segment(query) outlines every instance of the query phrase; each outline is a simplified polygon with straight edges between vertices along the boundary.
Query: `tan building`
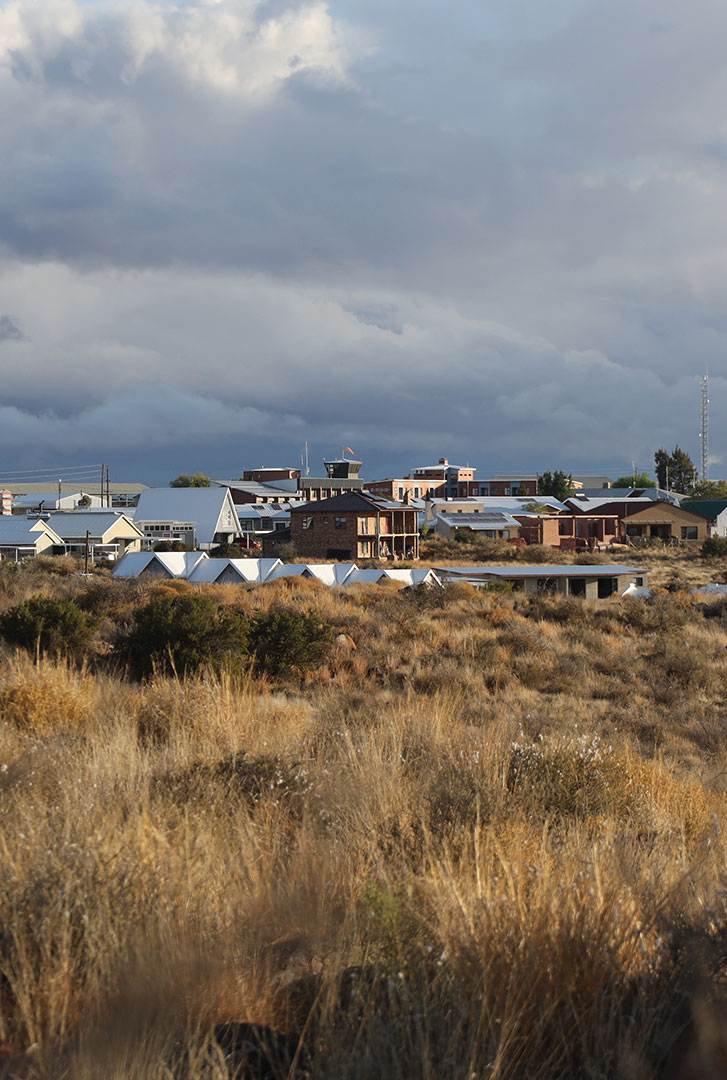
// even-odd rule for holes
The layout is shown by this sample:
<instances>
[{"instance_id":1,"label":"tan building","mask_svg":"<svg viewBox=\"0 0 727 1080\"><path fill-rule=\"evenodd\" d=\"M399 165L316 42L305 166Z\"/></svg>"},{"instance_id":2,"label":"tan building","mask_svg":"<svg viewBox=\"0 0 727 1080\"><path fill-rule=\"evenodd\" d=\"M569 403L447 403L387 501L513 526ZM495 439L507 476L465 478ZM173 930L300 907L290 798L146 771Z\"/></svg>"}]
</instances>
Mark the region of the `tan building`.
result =
<instances>
[{"instance_id":1,"label":"tan building","mask_svg":"<svg viewBox=\"0 0 727 1080\"><path fill-rule=\"evenodd\" d=\"M418 559L419 553L418 512L404 506L392 504L361 492L349 493L291 508L291 539L296 555L345 561L357 559Z\"/></svg>"},{"instance_id":2,"label":"tan building","mask_svg":"<svg viewBox=\"0 0 727 1080\"><path fill-rule=\"evenodd\" d=\"M621 535L624 542L656 539L667 543L680 542L704 543L709 533L709 522L708 518L665 501L658 501L621 519Z\"/></svg>"}]
</instances>

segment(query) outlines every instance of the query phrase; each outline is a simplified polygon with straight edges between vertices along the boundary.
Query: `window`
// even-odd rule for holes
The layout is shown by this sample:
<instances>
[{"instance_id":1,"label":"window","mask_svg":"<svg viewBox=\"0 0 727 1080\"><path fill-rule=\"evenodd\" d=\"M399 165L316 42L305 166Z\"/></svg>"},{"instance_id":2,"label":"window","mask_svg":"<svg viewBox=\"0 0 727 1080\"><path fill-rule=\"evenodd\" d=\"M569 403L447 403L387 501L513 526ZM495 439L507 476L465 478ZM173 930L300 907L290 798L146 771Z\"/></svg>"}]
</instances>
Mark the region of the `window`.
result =
<instances>
[{"instance_id":1,"label":"window","mask_svg":"<svg viewBox=\"0 0 727 1080\"><path fill-rule=\"evenodd\" d=\"M413 492L415 498L419 498L420 496L420 491L419 487L414 487Z\"/></svg>"},{"instance_id":2,"label":"window","mask_svg":"<svg viewBox=\"0 0 727 1080\"><path fill-rule=\"evenodd\" d=\"M360 517L358 520L358 530L359 534L366 535L369 533L369 519L365 517Z\"/></svg>"},{"instance_id":3,"label":"window","mask_svg":"<svg viewBox=\"0 0 727 1080\"><path fill-rule=\"evenodd\" d=\"M359 543L359 555L363 557L368 557L370 552L370 544L368 540L364 540Z\"/></svg>"},{"instance_id":4,"label":"window","mask_svg":"<svg viewBox=\"0 0 727 1080\"><path fill-rule=\"evenodd\" d=\"M398 496L400 500L404 498L405 494L405 488L400 486L398 489Z\"/></svg>"},{"instance_id":5,"label":"window","mask_svg":"<svg viewBox=\"0 0 727 1080\"><path fill-rule=\"evenodd\" d=\"M344 514L343 516L335 516L335 530L345 530L347 525L347 518Z\"/></svg>"},{"instance_id":6,"label":"window","mask_svg":"<svg viewBox=\"0 0 727 1080\"><path fill-rule=\"evenodd\" d=\"M597 593L599 598L609 598L618 588L618 581L614 578L608 578L598 577Z\"/></svg>"},{"instance_id":7,"label":"window","mask_svg":"<svg viewBox=\"0 0 727 1080\"><path fill-rule=\"evenodd\" d=\"M314 518L311 516L304 516L302 522L302 529L313 529L314 525Z\"/></svg>"},{"instance_id":8,"label":"window","mask_svg":"<svg viewBox=\"0 0 727 1080\"><path fill-rule=\"evenodd\" d=\"M681 526L681 540L698 540L698 526Z\"/></svg>"}]
</instances>

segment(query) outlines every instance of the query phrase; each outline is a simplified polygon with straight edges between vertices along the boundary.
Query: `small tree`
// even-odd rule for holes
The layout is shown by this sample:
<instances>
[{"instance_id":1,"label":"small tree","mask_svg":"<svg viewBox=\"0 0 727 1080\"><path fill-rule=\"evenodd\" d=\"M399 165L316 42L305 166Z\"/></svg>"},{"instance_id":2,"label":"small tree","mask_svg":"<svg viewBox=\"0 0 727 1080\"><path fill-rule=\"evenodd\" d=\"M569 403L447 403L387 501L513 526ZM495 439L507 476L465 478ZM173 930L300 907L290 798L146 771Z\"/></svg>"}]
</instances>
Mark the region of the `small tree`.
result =
<instances>
[{"instance_id":1,"label":"small tree","mask_svg":"<svg viewBox=\"0 0 727 1080\"><path fill-rule=\"evenodd\" d=\"M545 471L539 479L538 488L538 494L552 497L562 501L572 496L575 491L572 474L566 474L561 470L556 470L555 472Z\"/></svg>"},{"instance_id":2,"label":"small tree","mask_svg":"<svg viewBox=\"0 0 727 1080\"><path fill-rule=\"evenodd\" d=\"M663 447L655 451L655 464L659 487L685 494L692 494L697 478L697 470L689 455L680 449L678 444L670 455Z\"/></svg>"},{"instance_id":3,"label":"small tree","mask_svg":"<svg viewBox=\"0 0 727 1080\"><path fill-rule=\"evenodd\" d=\"M722 557L727 556L727 537L721 537L716 535L712 535L705 540L702 545L701 550L702 555L709 558Z\"/></svg>"},{"instance_id":4,"label":"small tree","mask_svg":"<svg viewBox=\"0 0 727 1080\"><path fill-rule=\"evenodd\" d=\"M655 481L650 478L646 472L635 472L633 475L620 477L614 480L612 487L616 488L654 488L657 486Z\"/></svg>"},{"instance_id":5,"label":"small tree","mask_svg":"<svg viewBox=\"0 0 727 1080\"><path fill-rule=\"evenodd\" d=\"M78 500L77 507L85 509L91 507L92 501L89 495L83 494L81 498Z\"/></svg>"},{"instance_id":6,"label":"small tree","mask_svg":"<svg viewBox=\"0 0 727 1080\"><path fill-rule=\"evenodd\" d=\"M706 500L727 499L727 480L720 480L718 481L702 481L694 485L691 494L693 498Z\"/></svg>"},{"instance_id":7,"label":"small tree","mask_svg":"<svg viewBox=\"0 0 727 1080\"><path fill-rule=\"evenodd\" d=\"M181 675L194 674L205 668L221 668L236 660L247 651L248 622L241 613L220 611L211 596L187 594L183 595L159 595L134 612L133 626L120 645L119 653L126 658L136 675L145 676L156 671Z\"/></svg>"},{"instance_id":8,"label":"small tree","mask_svg":"<svg viewBox=\"0 0 727 1080\"><path fill-rule=\"evenodd\" d=\"M255 616L252 620L249 637L249 647L259 668L272 675L278 675L288 669L302 670L318 662L333 639L332 629L314 610L303 613L281 610L273 610Z\"/></svg>"},{"instance_id":9,"label":"small tree","mask_svg":"<svg viewBox=\"0 0 727 1080\"><path fill-rule=\"evenodd\" d=\"M210 488L211 478L202 472L198 472L194 474L181 474L170 482L170 486L176 488L188 487L205 488Z\"/></svg>"},{"instance_id":10,"label":"small tree","mask_svg":"<svg viewBox=\"0 0 727 1080\"><path fill-rule=\"evenodd\" d=\"M91 614L80 609L73 600L35 596L13 607L0 617L0 635L11 644L24 648L31 652L76 655L82 652L90 642L97 624L97 619Z\"/></svg>"}]
</instances>

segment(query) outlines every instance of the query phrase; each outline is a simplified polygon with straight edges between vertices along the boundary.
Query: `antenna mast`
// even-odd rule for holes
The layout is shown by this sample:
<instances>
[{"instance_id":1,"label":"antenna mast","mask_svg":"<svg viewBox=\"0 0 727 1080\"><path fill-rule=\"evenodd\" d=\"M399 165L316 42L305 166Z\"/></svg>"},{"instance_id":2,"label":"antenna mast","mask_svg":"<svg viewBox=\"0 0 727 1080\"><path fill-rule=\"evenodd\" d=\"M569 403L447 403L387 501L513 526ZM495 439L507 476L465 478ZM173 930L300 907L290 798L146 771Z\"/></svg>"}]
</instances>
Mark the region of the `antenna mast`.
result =
<instances>
[{"instance_id":1,"label":"antenna mast","mask_svg":"<svg viewBox=\"0 0 727 1080\"><path fill-rule=\"evenodd\" d=\"M701 380L701 408L700 412L701 418L700 430L701 452L701 475L703 483L708 480L709 464L709 382L708 369L705 367L705 374Z\"/></svg>"}]
</instances>

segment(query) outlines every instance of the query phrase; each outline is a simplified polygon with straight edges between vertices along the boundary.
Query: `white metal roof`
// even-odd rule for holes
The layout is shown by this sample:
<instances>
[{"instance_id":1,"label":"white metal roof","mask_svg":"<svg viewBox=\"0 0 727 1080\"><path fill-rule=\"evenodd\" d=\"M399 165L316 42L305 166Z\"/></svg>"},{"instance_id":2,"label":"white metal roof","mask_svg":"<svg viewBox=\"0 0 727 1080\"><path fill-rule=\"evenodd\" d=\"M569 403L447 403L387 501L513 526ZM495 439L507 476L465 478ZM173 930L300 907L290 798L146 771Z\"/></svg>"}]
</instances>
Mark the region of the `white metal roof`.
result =
<instances>
[{"instance_id":1,"label":"white metal roof","mask_svg":"<svg viewBox=\"0 0 727 1080\"><path fill-rule=\"evenodd\" d=\"M130 552L125 554L112 569L112 576L119 578L136 578L153 562L157 562L164 567L171 576L177 578L187 578L200 562L209 558L205 552Z\"/></svg>"},{"instance_id":2,"label":"white metal roof","mask_svg":"<svg viewBox=\"0 0 727 1080\"><path fill-rule=\"evenodd\" d=\"M123 539L142 539L144 534L123 512L110 510L88 511L71 510L66 512L62 511L52 513L48 520L50 525L64 540L83 539L87 531L94 537L104 537L112 528L120 523L124 526L124 532L116 534Z\"/></svg>"},{"instance_id":3,"label":"white metal roof","mask_svg":"<svg viewBox=\"0 0 727 1080\"><path fill-rule=\"evenodd\" d=\"M501 578L585 577L613 577L627 575L643 575L648 573L648 569L618 564L566 565L523 565L513 564L509 566L492 566L488 565L455 567L445 566L436 568L437 574L448 576L476 578L496 577Z\"/></svg>"},{"instance_id":4,"label":"white metal roof","mask_svg":"<svg viewBox=\"0 0 727 1080\"><path fill-rule=\"evenodd\" d=\"M141 493L136 509L135 520L140 526L145 522L194 522L197 544L213 544L216 531L241 533L237 512L228 489L224 487L213 486L209 488L148 488ZM229 526L223 525L218 531L218 524L225 508L231 509L233 525Z\"/></svg>"},{"instance_id":5,"label":"white metal roof","mask_svg":"<svg viewBox=\"0 0 727 1080\"><path fill-rule=\"evenodd\" d=\"M37 533L43 533L51 537L54 544L63 545L63 540L47 522L39 518L28 518L24 516L0 515L0 546L34 546L37 541Z\"/></svg>"}]
</instances>

